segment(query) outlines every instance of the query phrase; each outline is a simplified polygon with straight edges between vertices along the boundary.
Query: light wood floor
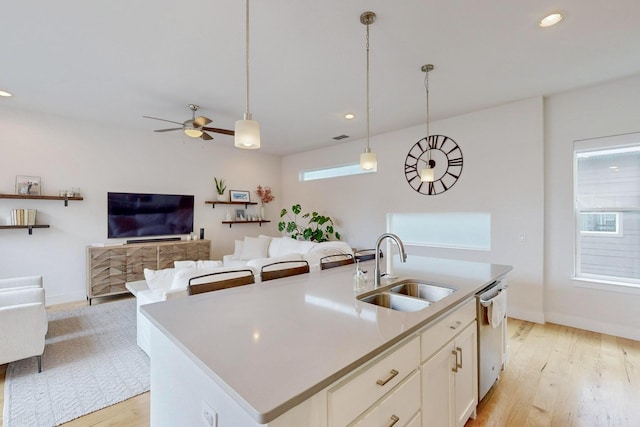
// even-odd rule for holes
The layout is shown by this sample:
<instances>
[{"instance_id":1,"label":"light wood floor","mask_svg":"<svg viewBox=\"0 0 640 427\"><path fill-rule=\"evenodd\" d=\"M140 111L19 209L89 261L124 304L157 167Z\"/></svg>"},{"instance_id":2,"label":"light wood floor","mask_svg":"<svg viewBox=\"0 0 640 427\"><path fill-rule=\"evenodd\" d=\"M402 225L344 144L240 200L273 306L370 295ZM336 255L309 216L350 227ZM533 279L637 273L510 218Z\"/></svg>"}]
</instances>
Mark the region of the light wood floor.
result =
<instances>
[{"instance_id":1,"label":"light wood floor","mask_svg":"<svg viewBox=\"0 0 640 427\"><path fill-rule=\"evenodd\" d=\"M541 325L509 318L508 328L510 361L507 368L497 384L479 405L477 419L468 421L465 427L491 426L502 427L520 426L597 427L605 426L618 427L640 427L640 342L605 335L552 324ZM141 395L67 423L64 427L99 426L149 426L149 406L150 392ZM4 400L4 385L6 365L0 365L0 407ZM50 310L69 309L83 304L77 304L58 306Z\"/></svg>"}]
</instances>

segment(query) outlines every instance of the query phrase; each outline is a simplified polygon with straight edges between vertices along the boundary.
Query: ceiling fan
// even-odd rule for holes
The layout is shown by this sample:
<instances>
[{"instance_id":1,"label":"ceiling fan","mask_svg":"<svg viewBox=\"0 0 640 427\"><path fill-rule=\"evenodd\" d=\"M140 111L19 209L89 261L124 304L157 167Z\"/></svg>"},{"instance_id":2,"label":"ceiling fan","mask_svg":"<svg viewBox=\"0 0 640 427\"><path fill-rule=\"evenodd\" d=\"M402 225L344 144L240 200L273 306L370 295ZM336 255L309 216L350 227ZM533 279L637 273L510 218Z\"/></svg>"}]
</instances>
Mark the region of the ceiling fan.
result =
<instances>
[{"instance_id":1,"label":"ceiling fan","mask_svg":"<svg viewBox=\"0 0 640 427\"><path fill-rule=\"evenodd\" d=\"M157 132L163 132L181 130L187 135L194 138L200 138L204 140L211 140L214 138L205 131L235 136L235 131L219 128L207 127L205 126L212 122L209 118L203 116L195 117L195 114L199 107L198 105L193 104L189 104L189 108L192 112L192 118L183 122L180 122L153 117L147 116L142 116L146 118L163 121L181 125L181 127L154 130Z\"/></svg>"}]
</instances>

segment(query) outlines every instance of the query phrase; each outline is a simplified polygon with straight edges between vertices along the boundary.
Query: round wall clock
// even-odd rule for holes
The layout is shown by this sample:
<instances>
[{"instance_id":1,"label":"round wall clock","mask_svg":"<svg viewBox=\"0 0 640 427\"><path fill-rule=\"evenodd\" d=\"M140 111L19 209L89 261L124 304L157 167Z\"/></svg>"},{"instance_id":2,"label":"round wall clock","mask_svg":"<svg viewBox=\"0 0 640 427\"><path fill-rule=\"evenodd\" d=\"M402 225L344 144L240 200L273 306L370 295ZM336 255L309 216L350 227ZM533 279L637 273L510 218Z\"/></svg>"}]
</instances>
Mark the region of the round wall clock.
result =
<instances>
[{"instance_id":1,"label":"round wall clock","mask_svg":"<svg viewBox=\"0 0 640 427\"><path fill-rule=\"evenodd\" d=\"M461 149L453 139L443 135L431 135L420 140L412 146L407 155L405 162L405 177L410 186L416 191L422 194L429 195L434 195L442 193L451 188L457 181L461 174L463 166L463 157ZM421 181L420 173L428 164L434 171L434 182L425 182Z\"/></svg>"}]
</instances>

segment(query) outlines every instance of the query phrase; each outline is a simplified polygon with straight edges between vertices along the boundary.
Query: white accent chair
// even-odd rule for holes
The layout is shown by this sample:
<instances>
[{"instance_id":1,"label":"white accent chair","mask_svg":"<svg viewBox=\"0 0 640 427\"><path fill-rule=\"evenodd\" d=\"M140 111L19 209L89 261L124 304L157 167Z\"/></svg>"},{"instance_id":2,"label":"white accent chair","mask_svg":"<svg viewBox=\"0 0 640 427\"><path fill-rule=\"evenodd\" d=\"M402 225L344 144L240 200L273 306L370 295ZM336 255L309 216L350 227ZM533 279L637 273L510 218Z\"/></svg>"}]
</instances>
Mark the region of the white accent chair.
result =
<instances>
[{"instance_id":1,"label":"white accent chair","mask_svg":"<svg viewBox=\"0 0 640 427\"><path fill-rule=\"evenodd\" d=\"M38 356L38 373L42 370L42 356L45 345L45 338L48 328L48 324L45 306L45 293L41 276L31 276L22 278L0 279L0 365L34 356Z\"/></svg>"}]
</instances>

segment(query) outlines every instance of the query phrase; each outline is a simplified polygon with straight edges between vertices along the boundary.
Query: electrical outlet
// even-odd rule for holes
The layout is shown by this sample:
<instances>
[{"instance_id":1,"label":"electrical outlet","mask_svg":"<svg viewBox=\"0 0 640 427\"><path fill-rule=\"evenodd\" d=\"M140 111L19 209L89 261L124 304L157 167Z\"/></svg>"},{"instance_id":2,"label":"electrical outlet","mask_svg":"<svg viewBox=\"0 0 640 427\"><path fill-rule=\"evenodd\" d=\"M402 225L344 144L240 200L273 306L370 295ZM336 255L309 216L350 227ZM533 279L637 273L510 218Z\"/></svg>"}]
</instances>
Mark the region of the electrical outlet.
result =
<instances>
[{"instance_id":1,"label":"electrical outlet","mask_svg":"<svg viewBox=\"0 0 640 427\"><path fill-rule=\"evenodd\" d=\"M202 420L205 426L210 427L217 427L217 413L206 403L203 400L201 403L201 412Z\"/></svg>"}]
</instances>

